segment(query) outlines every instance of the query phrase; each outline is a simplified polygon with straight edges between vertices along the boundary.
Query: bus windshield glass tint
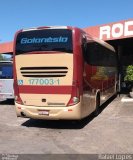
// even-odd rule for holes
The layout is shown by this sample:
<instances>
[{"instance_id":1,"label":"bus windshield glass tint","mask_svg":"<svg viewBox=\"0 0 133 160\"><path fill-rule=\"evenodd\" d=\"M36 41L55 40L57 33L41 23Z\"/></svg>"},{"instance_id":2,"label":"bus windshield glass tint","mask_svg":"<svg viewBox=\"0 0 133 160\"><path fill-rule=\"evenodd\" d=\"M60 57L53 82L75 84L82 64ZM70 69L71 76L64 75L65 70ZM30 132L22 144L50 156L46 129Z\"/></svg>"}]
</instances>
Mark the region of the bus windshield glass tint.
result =
<instances>
[{"instance_id":1,"label":"bus windshield glass tint","mask_svg":"<svg viewBox=\"0 0 133 160\"><path fill-rule=\"evenodd\" d=\"M13 79L13 67L12 63L0 63L0 79Z\"/></svg>"},{"instance_id":2,"label":"bus windshield glass tint","mask_svg":"<svg viewBox=\"0 0 133 160\"><path fill-rule=\"evenodd\" d=\"M72 31L67 29L45 29L43 30L36 30L20 32L17 37L16 42L16 55L17 55L29 52L40 51L57 51L71 53L73 52L72 41Z\"/></svg>"}]
</instances>

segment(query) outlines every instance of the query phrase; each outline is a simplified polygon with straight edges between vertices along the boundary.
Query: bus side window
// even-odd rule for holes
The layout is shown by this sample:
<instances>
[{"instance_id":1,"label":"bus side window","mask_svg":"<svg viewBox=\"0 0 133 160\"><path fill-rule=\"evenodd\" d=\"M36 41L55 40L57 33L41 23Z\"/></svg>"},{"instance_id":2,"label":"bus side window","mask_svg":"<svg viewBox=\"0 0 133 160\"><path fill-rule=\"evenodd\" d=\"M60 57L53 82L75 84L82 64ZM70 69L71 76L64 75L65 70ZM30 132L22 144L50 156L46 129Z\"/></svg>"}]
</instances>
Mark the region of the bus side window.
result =
<instances>
[{"instance_id":1,"label":"bus side window","mask_svg":"<svg viewBox=\"0 0 133 160\"><path fill-rule=\"evenodd\" d=\"M104 47L96 42L89 42L91 43L87 43L87 45L85 55L85 59L88 64L95 66L116 66L116 57L115 53L107 48Z\"/></svg>"}]
</instances>

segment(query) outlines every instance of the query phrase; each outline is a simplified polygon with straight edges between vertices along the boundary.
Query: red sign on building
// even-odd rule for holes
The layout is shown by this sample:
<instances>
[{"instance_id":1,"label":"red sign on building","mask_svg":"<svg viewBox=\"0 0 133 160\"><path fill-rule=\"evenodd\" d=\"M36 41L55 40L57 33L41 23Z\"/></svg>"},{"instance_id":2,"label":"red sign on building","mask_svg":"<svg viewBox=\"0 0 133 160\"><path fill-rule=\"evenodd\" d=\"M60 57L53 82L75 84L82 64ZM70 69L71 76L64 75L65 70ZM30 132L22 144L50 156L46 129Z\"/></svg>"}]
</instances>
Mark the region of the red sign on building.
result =
<instances>
[{"instance_id":1,"label":"red sign on building","mask_svg":"<svg viewBox=\"0 0 133 160\"><path fill-rule=\"evenodd\" d=\"M133 19L129 19L131 20L127 20L114 23L111 23L99 26L89 27L84 29L85 31L91 35L103 40L110 40L119 39L133 37Z\"/></svg>"}]
</instances>

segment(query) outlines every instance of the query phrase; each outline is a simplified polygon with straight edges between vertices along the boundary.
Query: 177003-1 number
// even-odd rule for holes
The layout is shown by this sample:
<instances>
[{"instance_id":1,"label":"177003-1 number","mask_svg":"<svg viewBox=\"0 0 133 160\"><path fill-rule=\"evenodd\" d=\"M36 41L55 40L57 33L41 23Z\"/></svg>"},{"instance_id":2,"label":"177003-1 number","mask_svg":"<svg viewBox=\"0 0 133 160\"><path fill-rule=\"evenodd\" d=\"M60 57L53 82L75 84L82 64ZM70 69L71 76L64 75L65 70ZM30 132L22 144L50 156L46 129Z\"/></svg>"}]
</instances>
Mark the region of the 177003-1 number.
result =
<instances>
[{"instance_id":1,"label":"177003-1 number","mask_svg":"<svg viewBox=\"0 0 133 160\"><path fill-rule=\"evenodd\" d=\"M30 85L60 85L60 80L58 79L29 79L28 81Z\"/></svg>"}]
</instances>

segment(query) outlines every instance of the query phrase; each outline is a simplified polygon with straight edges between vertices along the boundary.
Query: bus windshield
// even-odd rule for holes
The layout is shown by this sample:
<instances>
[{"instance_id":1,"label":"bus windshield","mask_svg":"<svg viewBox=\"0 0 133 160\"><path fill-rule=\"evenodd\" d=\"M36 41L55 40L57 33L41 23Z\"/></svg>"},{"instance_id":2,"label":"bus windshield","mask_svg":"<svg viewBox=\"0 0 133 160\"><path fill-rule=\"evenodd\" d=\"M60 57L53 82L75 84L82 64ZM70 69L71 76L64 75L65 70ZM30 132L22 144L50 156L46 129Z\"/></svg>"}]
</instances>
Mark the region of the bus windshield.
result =
<instances>
[{"instance_id":1,"label":"bus windshield","mask_svg":"<svg viewBox=\"0 0 133 160\"><path fill-rule=\"evenodd\" d=\"M8 53L6 54L0 54L0 79L13 79L13 68L12 57L12 53Z\"/></svg>"},{"instance_id":2,"label":"bus windshield","mask_svg":"<svg viewBox=\"0 0 133 160\"><path fill-rule=\"evenodd\" d=\"M17 37L16 42L16 51L15 49L16 55L18 55L23 54L28 52L41 51L57 51L71 53L73 52L72 41L72 31L68 29L46 29L42 30L35 30L20 32Z\"/></svg>"},{"instance_id":3,"label":"bus windshield","mask_svg":"<svg viewBox=\"0 0 133 160\"><path fill-rule=\"evenodd\" d=\"M12 62L0 62L0 79L13 79L13 67Z\"/></svg>"}]
</instances>

